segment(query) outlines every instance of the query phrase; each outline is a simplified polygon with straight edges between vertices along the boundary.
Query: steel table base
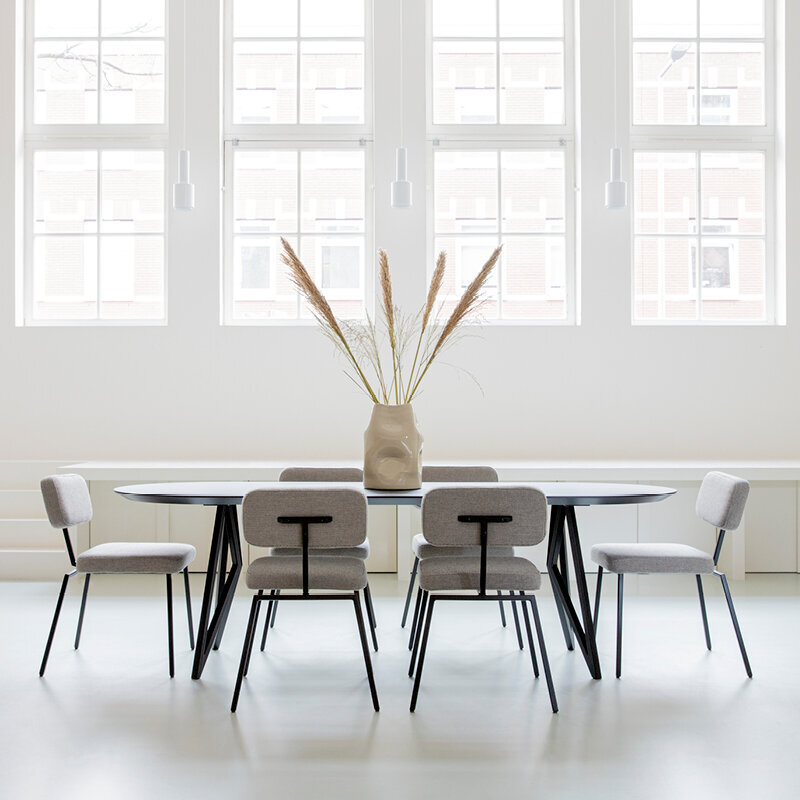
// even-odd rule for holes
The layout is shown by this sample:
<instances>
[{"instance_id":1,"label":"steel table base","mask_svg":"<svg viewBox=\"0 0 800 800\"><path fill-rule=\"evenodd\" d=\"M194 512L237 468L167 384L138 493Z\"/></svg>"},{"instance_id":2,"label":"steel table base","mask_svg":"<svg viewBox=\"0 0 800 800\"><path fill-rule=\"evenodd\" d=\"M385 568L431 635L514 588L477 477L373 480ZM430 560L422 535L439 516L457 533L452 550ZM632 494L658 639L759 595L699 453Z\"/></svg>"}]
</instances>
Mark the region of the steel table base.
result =
<instances>
[{"instance_id":1,"label":"steel table base","mask_svg":"<svg viewBox=\"0 0 800 800\"><path fill-rule=\"evenodd\" d=\"M240 541L236 505L217 505L213 533L206 576L192 672L192 678L198 680L201 676L208 656L212 649L218 649L220 645L243 563ZM215 583L217 583L216 603L212 609L214 595Z\"/></svg>"},{"instance_id":2,"label":"steel table base","mask_svg":"<svg viewBox=\"0 0 800 800\"><path fill-rule=\"evenodd\" d=\"M600 663L597 651L595 630L581 549L574 505L552 505L551 510L550 528L548 542L547 566L555 600L568 648L572 649L572 632L586 662L592 678L601 679ZM571 551L578 596L580 614L575 606L570 595L567 543Z\"/></svg>"}]
</instances>

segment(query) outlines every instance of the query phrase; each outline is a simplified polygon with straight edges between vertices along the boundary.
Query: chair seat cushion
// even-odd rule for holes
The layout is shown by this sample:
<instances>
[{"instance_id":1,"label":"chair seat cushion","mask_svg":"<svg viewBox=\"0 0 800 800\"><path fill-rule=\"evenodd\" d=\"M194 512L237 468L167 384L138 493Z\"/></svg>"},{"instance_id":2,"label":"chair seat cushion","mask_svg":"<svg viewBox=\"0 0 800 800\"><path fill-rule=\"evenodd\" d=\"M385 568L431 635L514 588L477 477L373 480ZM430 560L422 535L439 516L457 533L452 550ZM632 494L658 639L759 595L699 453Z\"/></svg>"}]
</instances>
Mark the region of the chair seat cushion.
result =
<instances>
[{"instance_id":1,"label":"chair seat cushion","mask_svg":"<svg viewBox=\"0 0 800 800\"><path fill-rule=\"evenodd\" d=\"M480 558L471 556L445 556L420 560L419 571L420 588L427 591L480 589ZM535 590L541 587L541 575L533 563L523 557L488 557L487 562L487 590Z\"/></svg>"},{"instance_id":2,"label":"chair seat cushion","mask_svg":"<svg viewBox=\"0 0 800 800\"><path fill-rule=\"evenodd\" d=\"M133 573L164 574L180 572L192 562L196 555L196 548L190 544L174 543L113 542L97 545L81 553L77 558L77 570L83 573Z\"/></svg>"},{"instance_id":3,"label":"chair seat cushion","mask_svg":"<svg viewBox=\"0 0 800 800\"><path fill-rule=\"evenodd\" d=\"M448 556L480 556L480 546L469 545L465 546L434 546L425 539L424 534L419 533L412 538L412 549L415 556L421 560L426 558ZM489 556L514 557L514 548L510 546L488 547Z\"/></svg>"},{"instance_id":4,"label":"chair seat cushion","mask_svg":"<svg viewBox=\"0 0 800 800\"><path fill-rule=\"evenodd\" d=\"M351 557L314 555L309 557L309 588L314 589L351 591L362 590L367 585L367 571L363 559ZM247 586L252 589L302 589L302 558L293 556L267 556L256 559L249 565L246 576Z\"/></svg>"},{"instance_id":5,"label":"chair seat cushion","mask_svg":"<svg viewBox=\"0 0 800 800\"><path fill-rule=\"evenodd\" d=\"M362 544L353 547L331 548L310 548L309 553L315 556L322 556L350 557L365 560L370 556L370 548L369 541L365 540ZM273 547L270 551L270 555L275 556L302 556L302 548L296 547Z\"/></svg>"},{"instance_id":6,"label":"chair seat cushion","mask_svg":"<svg viewBox=\"0 0 800 800\"><path fill-rule=\"evenodd\" d=\"M697 574L712 573L715 569L712 556L705 552L687 545L674 543L609 543L594 545L591 550L591 559L610 572L619 573L688 573Z\"/></svg>"}]
</instances>

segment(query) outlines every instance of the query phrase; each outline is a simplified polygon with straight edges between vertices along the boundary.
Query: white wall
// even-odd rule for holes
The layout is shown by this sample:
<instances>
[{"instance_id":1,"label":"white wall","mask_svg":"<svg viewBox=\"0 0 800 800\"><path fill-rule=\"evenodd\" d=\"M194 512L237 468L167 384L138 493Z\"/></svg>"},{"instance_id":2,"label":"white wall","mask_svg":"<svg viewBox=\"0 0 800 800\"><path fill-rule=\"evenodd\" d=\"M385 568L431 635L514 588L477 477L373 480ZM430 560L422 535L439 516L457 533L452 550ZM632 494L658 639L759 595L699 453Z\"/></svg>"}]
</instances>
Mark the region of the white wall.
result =
<instances>
[{"instance_id":1,"label":"white wall","mask_svg":"<svg viewBox=\"0 0 800 800\"><path fill-rule=\"evenodd\" d=\"M168 327L26 328L14 326L15 194L16 131L12 114L15 0L0 0L0 339L0 459L80 460L85 459L358 459L370 408L341 374L328 341L312 327L221 327L219 323L220 175L219 49L210 20L219 15L218 0L191 0L190 70L199 78L190 98L190 142L198 202L194 213L170 215L169 322ZM788 225L788 325L780 327L631 327L629 216L605 211L602 202L612 121L603 92L611 83L611 0L583 0L581 12L582 65L581 148L578 200L582 225L582 318L580 327L486 327L480 340L469 338L452 351L448 360L469 368L483 386L483 395L469 380L440 365L415 404L429 459L657 459L732 460L797 458L800 390L797 266L800 243L795 226ZM400 302L421 301L424 291L425 236L424 59L423 0L406 0L406 42L418 52L406 84L411 175L415 192L415 207L407 213L390 210L388 200L397 126L396 91L385 74L398 59L390 47L380 50L376 66L376 244L390 252ZM800 57L795 49L787 54L787 219L800 219L800 154L798 150ZM800 3L787 7L787 40L800 38ZM391 29L393 15L387 12L375 24Z\"/></svg>"}]
</instances>

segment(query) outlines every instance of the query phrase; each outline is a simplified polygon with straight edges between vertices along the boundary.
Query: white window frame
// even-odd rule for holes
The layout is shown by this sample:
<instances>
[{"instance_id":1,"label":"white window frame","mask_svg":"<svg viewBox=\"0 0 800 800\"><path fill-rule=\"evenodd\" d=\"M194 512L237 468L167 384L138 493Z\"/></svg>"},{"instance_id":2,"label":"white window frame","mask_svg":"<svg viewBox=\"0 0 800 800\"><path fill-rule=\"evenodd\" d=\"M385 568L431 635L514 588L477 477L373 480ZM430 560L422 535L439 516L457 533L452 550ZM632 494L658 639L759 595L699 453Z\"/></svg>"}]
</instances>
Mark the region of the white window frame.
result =
<instances>
[{"instance_id":1,"label":"white window frame","mask_svg":"<svg viewBox=\"0 0 800 800\"><path fill-rule=\"evenodd\" d=\"M300 300L298 295L298 317L293 319L272 318L234 319L233 194L228 185L233 175L233 153L236 148L262 150L289 150L297 152L342 149L361 149L365 151L365 233L349 232L329 234L338 237L363 237L365 257L358 296L351 290L325 290L325 294L333 300L363 300L365 312L372 315L375 307L374 244L373 114L373 0L364 0L365 23L364 36L364 122L360 124L338 123L234 123L233 118L234 89L233 84L233 0L223 0L223 58L224 192L222 229L223 249L221 324L233 326L307 326L316 324L314 319L299 317ZM347 41L348 37L301 37L298 18L297 38L283 37L280 41L300 41L329 40ZM297 112L299 121L301 88L298 55L297 80ZM322 236L323 232L299 234L303 236ZM282 269L283 265L276 261L274 270ZM277 235L297 236L297 232ZM278 277L275 270L270 279Z\"/></svg>"},{"instance_id":2,"label":"white window frame","mask_svg":"<svg viewBox=\"0 0 800 800\"><path fill-rule=\"evenodd\" d=\"M261 318L243 319L234 317L234 303L236 299L268 300L273 298L277 271L284 268L277 253L270 253L270 288L265 290L236 290L234 250L234 193L232 184L234 172L234 154L236 150L268 151L315 152L323 150L364 151L365 173L365 232L351 231L336 232L324 231L300 232L302 207L300 158L297 165L298 203L297 231L259 234L260 239L283 236L290 240L308 238L317 239L317 247L323 238L340 238L345 239L362 238L365 258L362 263L361 283L360 290L343 289L323 290L326 296L333 300L363 300L366 311L371 314L374 289L373 270L369 255L374 249L372 185L373 181L372 147L364 138L354 142L339 140L328 141L318 140L303 142L299 141L247 140L230 139L225 141L224 158L225 190L223 194L223 292L222 324L231 326L252 325L283 326L316 324L312 318ZM321 289L321 275L315 277ZM301 302L297 294L298 316ZM253 292L252 296L243 294Z\"/></svg>"},{"instance_id":3,"label":"white window frame","mask_svg":"<svg viewBox=\"0 0 800 800\"><path fill-rule=\"evenodd\" d=\"M685 41L697 44L697 118L695 123L686 125L633 125L633 43L638 40L633 39L633 0L616 0L627 5L627 15L622 14L619 26L627 44L627 70L621 70L618 87L621 98L627 95L630 126L630 150L629 173L635 182L633 166L636 153L649 151L664 152L695 152L697 156L697 203L701 198L701 152L756 152L764 154L764 234L748 237L734 232L730 236L763 240L765 247L765 316L758 320L726 320L704 319L699 312L695 320L640 319L636 317L635 250L636 239L643 235L635 233L634 185L632 181L630 206L631 222L630 252L631 266L630 297L630 316L632 326L769 326L778 324L780 299L786 287L778 285L778 277L782 272L778 265L776 241L778 225L776 158L777 103L776 34L776 0L764 0L764 125L734 125L700 124L701 83L699 67L699 43L709 41L722 43L754 40L700 37L699 2L696 37L683 39L650 37L645 41L668 42ZM736 299L731 289L699 291L698 309L702 309L702 299L717 300ZM698 232L679 236L698 243L702 237L702 210L698 204ZM660 291L659 304L665 303L666 295ZM735 267L732 263L732 285Z\"/></svg>"},{"instance_id":4,"label":"white window frame","mask_svg":"<svg viewBox=\"0 0 800 800\"><path fill-rule=\"evenodd\" d=\"M34 10L35 0L25 0L24 107L24 186L23 190L24 204L22 323L25 327L84 326L163 326L167 324L168 294L168 166L168 120L171 112L169 87L171 62L170 55L173 26L171 18L174 5L180 10L180 4L165 0L164 62L165 66L164 119L163 123L121 124L100 122L100 105L102 92L98 92L98 122L94 124L38 124L34 122ZM163 240L163 316L159 318L137 319L39 319L34 319L33 223L34 219L33 170L34 152L46 150L60 151L73 150L93 150L100 153L112 150L162 151L164 158L164 227L162 233L141 235L161 236ZM130 235L101 233L101 190L102 174L98 159L97 231L94 235L98 240L98 249L101 236ZM99 304L102 293L102 274L98 263L95 302ZM73 37L79 39L102 41L99 30L97 37Z\"/></svg>"},{"instance_id":5,"label":"white window frame","mask_svg":"<svg viewBox=\"0 0 800 800\"><path fill-rule=\"evenodd\" d=\"M426 109L428 146L427 171L427 221L428 264L435 265L436 255L434 156L435 151L452 150L474 151L485 150L500 152L512 150L563 150L565 162L565 233L556 235L565 237L565 317L560 319L512 317L484 319L481 323L494 326L573 326L579 324L578 303L579 267L577 262L576 221L577 217L576 188L576 17L574 0L564 0L563 44L564 48L564 117L562 125L500 123L500 41L515 41L508 37L500 37L499 7L497 3L496 58L496 101L497 121L493 123L447 124L434 124L433 107L434 88L433 27L433 0L426 0ZM501 257L501 271L497 291L498 303L502 303L503 287L505 280ZM501 240L499 216L497 233L473 234ZM543 236L549 234L504 234L505 238ZM471 37L458 37L459 41L468 41ZM475 42L493 41L482 37Z\"/></svg>"}]
</instances>

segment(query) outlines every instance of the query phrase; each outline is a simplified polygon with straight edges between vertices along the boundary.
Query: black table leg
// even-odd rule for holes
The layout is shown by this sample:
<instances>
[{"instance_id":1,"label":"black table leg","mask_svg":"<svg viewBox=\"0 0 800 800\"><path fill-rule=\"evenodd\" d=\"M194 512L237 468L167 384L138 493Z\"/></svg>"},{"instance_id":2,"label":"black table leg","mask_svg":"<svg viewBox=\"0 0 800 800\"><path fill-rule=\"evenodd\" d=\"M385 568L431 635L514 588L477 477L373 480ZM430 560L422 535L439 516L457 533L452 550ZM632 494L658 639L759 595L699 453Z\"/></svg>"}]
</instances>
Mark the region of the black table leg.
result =
<instances>
[{"instance_id":1,"label":"black table leg","mask_svg":"<svg viewBox=\"0 0 800 800\"><path fill-rule=\"evenodd\" d=\"M208 656L215 644L219 646L233 599L237 582L242 568L242 557L236 512L236 506L217 506L205 583L192 672L192 679L200 679ZM219 573L220 579L216 605L212 608L215 584ZM230 554L230 568L226 577L222 580L228 560Z\"/></svg>"},{"instance_id":2,"label":"black table leg","mask_svg":"<svg viewBox=\"0 0 800 800\"><path fill-rule=\"evenodd\" d=\"M553 506L551 510L547 561L549 570L551 561L561 561L561 573L568 575L568 569L564 559L566 552L564 545L563 530L565 516L563 506ZM574 647L570 627L564 610L557 596L556 605L567 649L573 651ZM565 590L569 596L569 584L567 579Z\"/></svg>"},{"instance_id":3,"label":"black table leg","mask_svg":"<svg viewBox=\"0 0 800 800\"><path fill-rule=\"evenodd\" d=\"M551 511L558 524L554 526L551 519L551 526L547 565L559 615L565 617L574 632L578 644L593 678L600 679L601 673L591 609L574 506L562 506L559 514L557 505ZM569 576L566 565L561 559L566 553L566 540L567 534L572 555L580 608L580 617L569 594Z\"/></svg>"}]
</instances>

